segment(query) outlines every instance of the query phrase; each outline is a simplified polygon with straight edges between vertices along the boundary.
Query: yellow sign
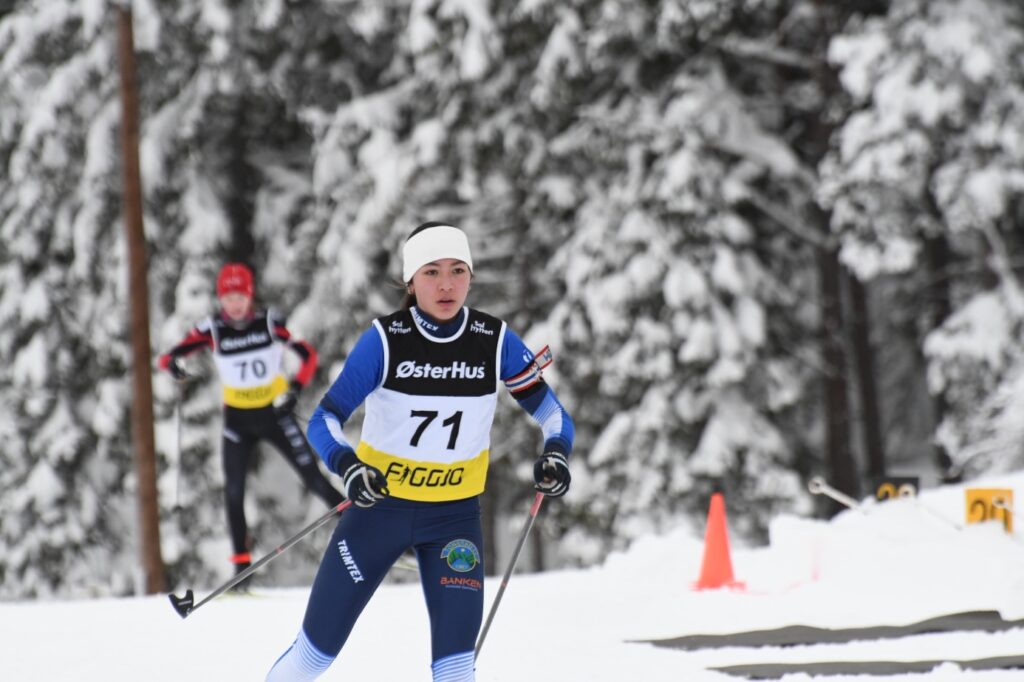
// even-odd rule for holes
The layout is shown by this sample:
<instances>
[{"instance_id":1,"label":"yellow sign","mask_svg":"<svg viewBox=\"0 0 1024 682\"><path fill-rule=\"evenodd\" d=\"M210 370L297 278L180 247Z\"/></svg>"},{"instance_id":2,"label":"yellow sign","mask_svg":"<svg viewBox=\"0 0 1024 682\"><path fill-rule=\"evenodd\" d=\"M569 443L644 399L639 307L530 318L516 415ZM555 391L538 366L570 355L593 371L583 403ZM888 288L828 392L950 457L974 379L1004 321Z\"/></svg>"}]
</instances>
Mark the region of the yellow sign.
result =
<instances>
[{"instance_id":1,"label":"yellow sign","mask_svg":"<svg viewBox=\"0 0 1024 682\"><path fill-rule=\"evenodd\" d=\"M882 501L890 499L906 497L915 497L918 492L919 481L917 477L880 477L875 480L875 495L877 500Z\"/></svg>"},{"instance_id":2,"label":"yellow sign","mask_svg":"<svg viewBox=\"0 0 1024 682\"><path fill-rule=\"evenodd\" d=\"M965 490L966 520L967 524L996 520L1001 520L1007 532L1013 532L1013 489L991 489L969 488Z\"/></svg>"}]
</instances>

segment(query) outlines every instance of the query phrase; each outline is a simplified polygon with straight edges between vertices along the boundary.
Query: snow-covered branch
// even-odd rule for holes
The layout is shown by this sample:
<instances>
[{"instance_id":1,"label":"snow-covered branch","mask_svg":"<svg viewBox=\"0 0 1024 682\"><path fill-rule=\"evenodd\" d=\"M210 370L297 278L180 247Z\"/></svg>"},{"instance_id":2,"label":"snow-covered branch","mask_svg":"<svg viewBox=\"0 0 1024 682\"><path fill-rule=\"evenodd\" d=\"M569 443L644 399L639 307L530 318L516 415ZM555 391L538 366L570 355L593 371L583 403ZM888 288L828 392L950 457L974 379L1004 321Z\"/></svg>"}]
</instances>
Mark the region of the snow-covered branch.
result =
<instances>
[{"instance_id":1,"label":"snow-covered branch","mask_svg":"<svg viewBox=\"0 0 1024 682\"><path fill-rule=\"evenodd\" d=\"M800 215L786 207L780 205L753 189L748 187L745 197L748 202L789 232L806 242L820 248L834 248L836 240L832 237L820 234L813 229L805 225L805 221Z\"/></svg>"},{"instance_id":2,"label":"snow-covered branch","mask_svg":"<svg viewBox=\"0 0 1024 682\"><path fill-rule=\"evenodd\" d=\"M816 60L808 55L784 48L765 40L758 40L734 36L730 36L716 43L716 47L725 52L744 59L755 59L781 66L810 72L816 67Z\"/></svg>"}]
</instances>

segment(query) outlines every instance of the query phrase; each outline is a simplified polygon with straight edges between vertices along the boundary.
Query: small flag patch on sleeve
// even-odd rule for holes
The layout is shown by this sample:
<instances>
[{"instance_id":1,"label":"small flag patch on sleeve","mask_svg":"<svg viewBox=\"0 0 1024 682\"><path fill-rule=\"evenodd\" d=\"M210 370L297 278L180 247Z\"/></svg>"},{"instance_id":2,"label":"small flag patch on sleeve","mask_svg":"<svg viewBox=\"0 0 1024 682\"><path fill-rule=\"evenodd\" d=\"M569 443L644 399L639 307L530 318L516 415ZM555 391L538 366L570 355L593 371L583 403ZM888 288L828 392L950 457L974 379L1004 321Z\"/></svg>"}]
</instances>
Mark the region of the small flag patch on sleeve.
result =
<instances>
[{"instance_id":1,"label":"small flag patch on sleeve","mask_svg":"<svg viewBox=\"0 0 1024 682\"><path fill-rule=\"evenodd\" d=\"M540 351L535 354L534 358L526 367L523 371L504 382L508 390L513 394L524 390L534 385L542 380L542 370L553 362L553 356L550 350L549 346L545 345Z\"/></svg>"}]
</instances>

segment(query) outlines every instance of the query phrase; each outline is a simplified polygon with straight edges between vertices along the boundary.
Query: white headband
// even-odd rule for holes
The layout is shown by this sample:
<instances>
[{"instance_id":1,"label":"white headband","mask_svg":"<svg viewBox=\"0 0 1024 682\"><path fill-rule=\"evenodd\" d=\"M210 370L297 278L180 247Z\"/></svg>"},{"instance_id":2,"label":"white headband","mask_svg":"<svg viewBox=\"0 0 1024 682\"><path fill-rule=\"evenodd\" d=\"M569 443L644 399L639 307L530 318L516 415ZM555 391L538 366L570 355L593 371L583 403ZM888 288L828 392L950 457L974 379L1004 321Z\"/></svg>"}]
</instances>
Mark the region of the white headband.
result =
<instances>
[{"instance_id":1,"label":"white headband","mask_svg":"<svg viewBox=\"0 0 1024 682\"><path fill-rule=\"evenodd\" d=\"M406 241L403 247L403 282L410 282L418 269L429 263L447 258L457 259L466 263L472 273L473 266L468 239L462 230L448 225L435 225L416 233Z\"/></svg>"}]
</instances>

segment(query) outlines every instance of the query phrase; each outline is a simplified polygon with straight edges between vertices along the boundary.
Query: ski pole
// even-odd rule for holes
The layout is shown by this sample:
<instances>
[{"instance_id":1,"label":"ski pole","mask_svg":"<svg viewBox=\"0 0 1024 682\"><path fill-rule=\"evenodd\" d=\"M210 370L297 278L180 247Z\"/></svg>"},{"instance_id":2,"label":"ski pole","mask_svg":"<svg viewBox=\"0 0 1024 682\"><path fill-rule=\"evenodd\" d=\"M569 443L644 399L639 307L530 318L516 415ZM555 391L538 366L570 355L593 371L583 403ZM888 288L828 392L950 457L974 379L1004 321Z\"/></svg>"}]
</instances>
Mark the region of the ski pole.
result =
<instances>
[{"instance_id":1,"label":"ski pole","mask_svg":"<svg viewBox=\"0 0 1024 682\"><path fill-rule=\"evenodd\" d=\"M347 500L334 507L321 517L303 529L253 564L217 588L209 595L194 605L193 589L187 589L184 597L179 597L173 593L168 595L170 601L174 609L183 619L205 604L228 590L235 585L241 582L305 537L325 524L338 515L342 513L353 504Z\"/></svg>"},{"instance_id":2,"label":"ski pole","mask_svg":"<svg viewBox=\"0 0 1024 682\"><path fill-rule=\"evenodd\" d=\"M522 532L519 538L513 554L505 572L502 581L483 627L475 649L475 658L478 658L482 645L516 564L526 539L535 521L545 495L541 492L537 492Z\"/></svg>"}]
</instances>

